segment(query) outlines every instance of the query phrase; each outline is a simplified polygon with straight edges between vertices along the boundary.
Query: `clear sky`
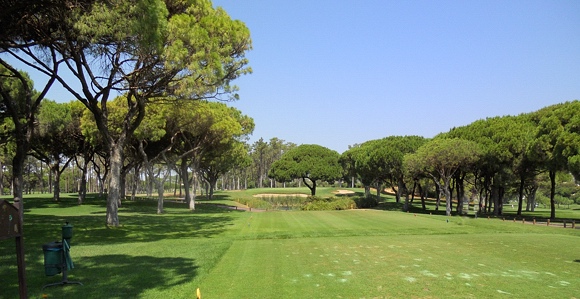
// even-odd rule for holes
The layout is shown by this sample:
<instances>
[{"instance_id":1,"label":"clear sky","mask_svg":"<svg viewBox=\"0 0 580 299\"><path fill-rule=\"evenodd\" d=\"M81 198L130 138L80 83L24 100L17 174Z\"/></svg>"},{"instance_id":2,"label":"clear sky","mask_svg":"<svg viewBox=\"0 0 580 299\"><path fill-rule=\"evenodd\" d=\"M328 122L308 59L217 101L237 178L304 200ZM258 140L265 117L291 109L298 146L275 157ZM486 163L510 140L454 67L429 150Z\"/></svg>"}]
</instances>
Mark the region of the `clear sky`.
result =
<instances>
[{"instance_id":1,"label":"clear sky","mask_svg":"<svg viewBox=\"0 0 580 299\"><path fill-rule=\"evenodd\" d=\"M580 1L531 1L470 1L374 1L318 0L314 1L214 0L214 5L223 7L232 18L242 20L250 28L254 49L247 55L254 73L236 81L241 99L232 105L254 118L256 126L251 142L263 137L266 141L274 137L298 144L319 144L343 153L352 144L394 135L418 135L429 137L482 118L531 112L553 104L580 98Z\"/></svg>"},{"instance_id":2,"label":"clear sky","mask_svg":"<svg viewBox=\"0 0 580 299\"><path fill-rule=\"evenodd\" d=\"M229 103L254 119L257 126L249 142L275 137L298 144L318 144L343 153L350 145L394 135L416 135L431 137L482 118L531 112L546 106L580 98L580 1L488 0L426 1L348 0L286 0L213 0L214 5L223 7L231 17L245 22L251 33L254 49L247 54L254 73L235 81L239 88L240 101ZM67 101L73 98L61 92L56 83L47 97L59 101ZM43 81L30 74L35 82Z\"/></svg>"}]
</instances>

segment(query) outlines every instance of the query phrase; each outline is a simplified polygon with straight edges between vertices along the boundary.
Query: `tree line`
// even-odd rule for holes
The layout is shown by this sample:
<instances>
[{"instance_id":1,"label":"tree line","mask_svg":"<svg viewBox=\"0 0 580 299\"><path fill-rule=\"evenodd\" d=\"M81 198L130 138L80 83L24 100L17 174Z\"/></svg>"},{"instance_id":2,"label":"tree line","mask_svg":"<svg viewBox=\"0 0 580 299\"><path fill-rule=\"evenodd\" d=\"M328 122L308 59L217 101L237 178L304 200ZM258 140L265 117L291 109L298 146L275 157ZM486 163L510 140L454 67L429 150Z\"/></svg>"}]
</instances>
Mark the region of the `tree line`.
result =
<instances>
[{"instance_id":1,"label":"tree line","mask_svg":"<svg viewBox=\"0 0 580 299\"><path fill-rule=\"evenodd\" d=\"M54 84L58 84L91 113L107 158L108 168L107 225L119 226L118 209L123 187L125 160L124 152L145 117L148 105L159 101L179 105L190 100L225 99L237 99L236 88L231 82L241 76L251 72L244 54L252 47L249 31L243 22L231 19L222 8L214 8L210 0L113 0L25 0L7 2L0 15L0 47L2 55L0 62L2 106L0 112L13 121L15 150L12 162L14 200L22 215L23 166L30 150L37 112L44 97ZM35 91L28 78L8 61L6 56L45 76L47 80L39 91ZM117 105L123 107L122 114L112 103L117 96L122 98Z\"/></svg>"},{"instance_id":2,"label":"tree line","mask_svg":"<svg viewBox=\"0 0 580 299\"><path fill-rule=\"evenodd\" d=\"M377 197L386 185L395 192L397 203L404 199L403 209L408 210L410 201L415 195L420 196L425 209L425 199L431 189L435 189L437 210L442 197L446 199L446 214L451 215L455 207L455 213L462 213L464 202L477 199L479 212L502 216L506 194L517 194L517 215L521 215L524 208L524 197L527 203L525 210L534 210L536 203L536 194L543 181L549 180L549 204L551 211L551 218L555 218L556 199L563 199L556 191L557 175L579 177L580 173L580 102L576 100L546 107L535 112L513 116L492 117L476 121L468 125L454 128L429 139L418 136L391 136L354 145L342 154L317 146L301 146L289 152L273 165L269 175L281 181L297 178L311 182L313 196L317 180L331 181L354 178L364 186L366 195L370 196L371 186L377 190ZM569 191L566 196L578 199L578 193ZM575 182L572 189L579 191ZM342 172L337 169L337 165L342 166Z\"/></svg>"}]
</instances>

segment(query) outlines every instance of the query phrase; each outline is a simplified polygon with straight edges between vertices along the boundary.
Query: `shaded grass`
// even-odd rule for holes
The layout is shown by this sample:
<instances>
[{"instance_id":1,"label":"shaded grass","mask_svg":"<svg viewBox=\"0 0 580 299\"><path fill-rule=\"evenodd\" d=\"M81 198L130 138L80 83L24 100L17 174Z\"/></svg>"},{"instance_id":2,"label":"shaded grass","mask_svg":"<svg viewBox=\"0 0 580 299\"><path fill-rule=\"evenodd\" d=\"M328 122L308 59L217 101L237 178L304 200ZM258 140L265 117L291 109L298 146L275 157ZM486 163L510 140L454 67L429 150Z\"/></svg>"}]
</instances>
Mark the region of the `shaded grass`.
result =
<instances>
[{"instance_id":1,"label":"shaded grass","mask_svg":"<svg viewBox=\"0 0 580 299\"><path fill-rule=\"evenodd\" d=\"M25 203L25 240L28 293L30 298L40 298L42 294L60 298L167 298L164 294L172 294L170 298L190 298L200 281L209 271L231 244L231 239L226 236L235 234L239 218L246 216L242 212L222 209L209 205L200 204L195 212L188 211L184 204L166 203L166 214L156 215L156 201L124 202L119 214L123 226L116 228L105 227L105 209L103 200L90 199L82 206L77 206L75 201L62 200L59 204L43 198L28 198ZM61 226L68 220L74 227L71 252L75 267L69 273L69 280L83 282L83 286L50 287L41 292L42 285L61 281L61 275L47 277L44 273L42 244L61 239ZM14 243L9 240L0 242L0 275L3 284L0 298L18 298Z\"/></svg>"}]
</instances>

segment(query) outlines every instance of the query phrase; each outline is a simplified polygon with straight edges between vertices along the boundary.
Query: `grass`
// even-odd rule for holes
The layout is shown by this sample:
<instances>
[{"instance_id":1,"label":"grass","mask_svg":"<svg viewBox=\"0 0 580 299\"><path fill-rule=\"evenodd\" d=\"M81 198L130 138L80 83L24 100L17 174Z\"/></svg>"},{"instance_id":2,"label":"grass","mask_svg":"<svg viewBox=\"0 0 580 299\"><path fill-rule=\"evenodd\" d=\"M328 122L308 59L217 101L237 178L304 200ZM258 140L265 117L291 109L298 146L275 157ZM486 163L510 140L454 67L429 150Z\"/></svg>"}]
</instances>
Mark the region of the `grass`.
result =
<instances>
[{"instance_id":1,"label":"grass","mask_svg":"<svg viewBox=\"0 0 580 299\"><path fill-rule=\"evenodd\" d=\"M104 227L105 215L104 200L90 199L82 206L78 206L73 195L56 204L47 196L25 198L25 237L28 291L30 298L83 298L194 298L196 288L201 288L203 298L481 298L527 297L577 298L580 287L580 230L556 228L495 219L459 217L388 211L395 204L388 200L383 205L384 210L363 210L304 212L247 212L218 208L215 203L232 203L235 197L254 195L250 192L221 192L212 202L200 201L195 212L189 212L184 204L166 202L164 215L156 215L156 201L125 201L120 211L121 228ZM60 281L61 275L50 277L44 275L41 244L60 239L60 227L68 220L74 227L71 254L76 267L69 272L69 280L82 281L84 286L52 287L41 291L42 285ZM14 245L11 240L1 240L0 245L0 276L2 280L0 298L18 298ZM571 209L566 216L578 219L578 211Z\"/></svg>"}]
</instances>

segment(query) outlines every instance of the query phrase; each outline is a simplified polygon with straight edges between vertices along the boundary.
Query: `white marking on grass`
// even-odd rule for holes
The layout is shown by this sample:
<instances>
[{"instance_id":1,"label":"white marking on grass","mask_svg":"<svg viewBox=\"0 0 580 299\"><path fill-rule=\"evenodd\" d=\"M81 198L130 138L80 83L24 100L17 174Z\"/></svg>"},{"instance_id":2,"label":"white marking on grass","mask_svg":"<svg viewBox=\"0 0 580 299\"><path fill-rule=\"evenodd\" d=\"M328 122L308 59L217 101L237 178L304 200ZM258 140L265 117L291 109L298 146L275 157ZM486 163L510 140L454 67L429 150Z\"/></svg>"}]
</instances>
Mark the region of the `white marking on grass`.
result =
<instances>
[{"instance_id":1,"label":"white marking on grass","mask_svg":"<svg viewBox=\"0 0 580 299\"><path fill-rule=\"evenodd\" d=\"M466 286L473 286L469 283L465 283Z\"/></svg>"},{"instance_id":2,"label":"white marking on grass","mask_svg":"<svg viewBox=\"0 0 580 299\"><path fill-rule=\"evenodd\" d=\"M303 276L307 278L313 277L312 276L312 274L304 274Z\"/></svg>"},{"instance_id":3,"label":"white marking on grass","mask_svg":"<svg viewBox=\"0 0 580 299\"><path fill-rule=\"evenodd\" d=\"M353 263L358 264L360 264L360 261L355 259L353 259Z\"/></svg>"},{"instance_id":4,"label":"white marking on grass","mask_svg":"<svg viewBox=\"0 0 580 299\"><path fill-rule=\"evenodd\" d=\"M406 277L405 280L411 283L416 282L417 279L413 277Z\"/></svg>"},{"instance_id":5,"label":"white marking on grass","mask_svg":"<svg viewBox=\"0 0 580 299\"><path fill-rule=\"evenodd\" d=\"M460 273L459 276L461 278L469 280L473 278L470 274L464 273Z\"/></svg>"},{"instance_id":6,"label":"white marking on grass","mask_svg":"<svg viewBox=\"0 0 580 299\"><path fill-rule=\"evenodd\" d=\"M418 261L419 261L419 262L423 260L420 258L416 258L413 260Z\"/></svg>"},{"instance_id":7,"label":"white marking on grass","mask_svg":"<svg viewBox=\"0 0 580 299\"><path fill-rule=\"evenodd\" d=\"M558 283L562 286L566 286L570 285L570 283L566 281L559 281Z\"/></svg>"},{"instance_id":8,"label":"white marking on grass","mask_svg":"<svg viewBox=\"0 0 580 299\"><path fill-rule=\"evenodd\" d=\"M523 271L520 271L523 275L529 277L527 278L532 278L540 274L539 272L531 271L521 270Z\"/></svg>"},{"instance_id":9,"label":"white marking on grass","mask_svg":"<svg viewBox=\"0 0 580 299\"><path fill-rule=\"evenodd\" d=\"M405 265L399 265L400 268L404 268L402 269L409 267Z\"/></svg>"},{"instance_id":10,"label":"white marking on grass","mask_svg":"<svg viewBox=\"0 0 580 299\"><path fill-rule=\"evenodd\" d=\"M352 271L343 271L342 274L344 276L348 276L352 275Z\"/></svg>"},{"instance_id":11,"label":"white marking on grass","mask_svg":"<svg viewBox=\"0 0 580 299\"><path fill-rule=\"evenodd\" d=\"M346 283L348 280L344 278L340 279L339 278L339 282L344 283Z\"/></svg>"},{"instance_id":12,"label":"white marking on grass","mask_svg":"<svg viewBox=\"0 0 580 299\"><path fill-rule=\"evenodd\" d=\"M334 260L333 263L339 263L339 261L338 260Z\"/></svg>"},{"instance_id":13,"label":"white marking on grass","mask_svg":"<svg viewBox=\"0 0 580 299\"><path fill-rule=\"evenodd\" d=\"M549 272L543 272L546 274L552 276L557 276L553 273Z\"/></svg>"},{"instance_id":14,"label":"white marking on grass","mask_svg":"<svg viewBox=\"0 0 580 299\"><path fill-rule=\"evenodd\" d=\"M497 290L498 293L503 294L511 295L511 293L505 291L499 290Z\"/></svg>"},{"instance_id":15,"label":"white marking on grass","mask_svg":"<svg viewBox=\"0 0 580 299\"><path fill-rule=\"evenodd\" d=\"M482 266L483 267L487 265L479 263L478 266Z\"/></svg>"},{"instance_id":16,"label":"white marking on grass","mask_svg":"<svg viewBox=\"0 0 580 299\"><path fill-rule=\"evenodd\" d=\"M449 280L453 280L452 274L448 273L446 273L445 276L446 279Z\"/></svg>"},{"instance_id":17,"label":"white marking on grass","mask_svg":"<svg viewBox=\"0 0 580 299\"><path fill-rule=\"evenodd\" d=\"M439 276L433 273L428 270L423 270L420 273L424 276L433 277L437 277Z\"/></svg>"},{"instance_id":18,"label":"white marking on grass","mask_svg":"<svg viewBox=\"0 0 580 299\"><path fill-rule=\"evenodd\" d=\"M412 265L415 267L422 267L420 265L416 264Z\"/></svg>"}]
</instances>

